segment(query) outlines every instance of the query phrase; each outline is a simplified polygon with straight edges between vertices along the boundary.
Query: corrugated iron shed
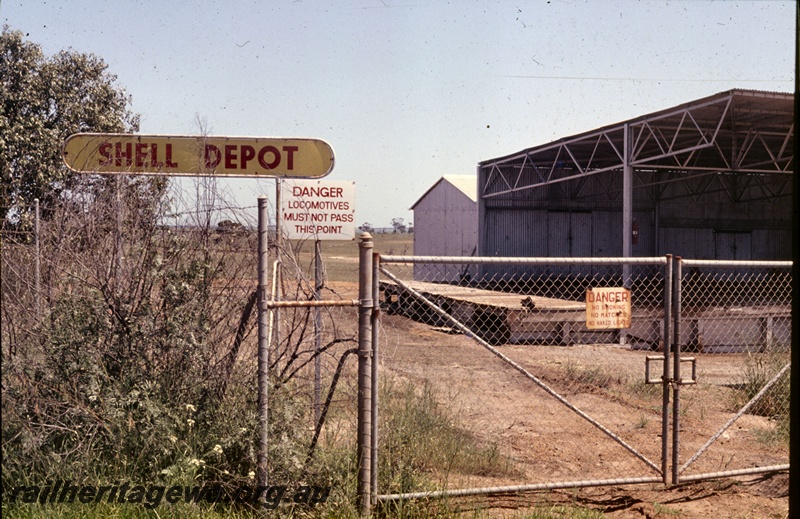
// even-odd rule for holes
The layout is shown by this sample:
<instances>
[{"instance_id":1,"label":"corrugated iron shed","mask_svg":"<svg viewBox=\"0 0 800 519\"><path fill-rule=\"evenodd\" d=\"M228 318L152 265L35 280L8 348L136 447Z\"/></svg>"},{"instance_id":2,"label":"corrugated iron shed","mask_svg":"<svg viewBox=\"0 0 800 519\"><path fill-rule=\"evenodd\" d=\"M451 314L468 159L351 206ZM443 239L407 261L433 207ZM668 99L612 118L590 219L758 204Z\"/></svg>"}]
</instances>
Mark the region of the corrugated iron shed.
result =
<instances>
[{"instance_id":1,"label":"corrugated iron shed","mask_svg":"<svg viewBox=\"0 0 800 519\"><path fill-rule=\"evenodd\" d=\"M433 184L415 203L411 208L414 212L414 254L425 256L469 256L477 253L477 235L478 231L477 210L477 177L473 175L446 175ZM456 282L470 275L470 270L458 265L445 266L417 264L414 270L414 279L426 281Z\"/></svg>"},{"instance_id":2,"label":"corrugated iron shed","mask_svg":"<svg viewBox=\"0 0 800 519\"><path fill-rule=\"evenodd\" d=\"M426 198L432 190L433 190L443 182L447 182L464 194L467 197L474 202L477 202L477 177L474 175L444 175L436 182L412 205L410 209L414 210L418 204Z\"/></svg>"},{"instance_id":3,"label":"corrugated iron shed","mask_svg":"<svg viewBox=\"0 0 800 519\"><path fill-rule=\"evenodd\" d=\"M735 89L485 161L478 165L479 254L509 256L647 256L670 253L691 257L717 259L786 259L790 258L791 186L794 164L793 94Z\"/></svg>"}]
</instances>

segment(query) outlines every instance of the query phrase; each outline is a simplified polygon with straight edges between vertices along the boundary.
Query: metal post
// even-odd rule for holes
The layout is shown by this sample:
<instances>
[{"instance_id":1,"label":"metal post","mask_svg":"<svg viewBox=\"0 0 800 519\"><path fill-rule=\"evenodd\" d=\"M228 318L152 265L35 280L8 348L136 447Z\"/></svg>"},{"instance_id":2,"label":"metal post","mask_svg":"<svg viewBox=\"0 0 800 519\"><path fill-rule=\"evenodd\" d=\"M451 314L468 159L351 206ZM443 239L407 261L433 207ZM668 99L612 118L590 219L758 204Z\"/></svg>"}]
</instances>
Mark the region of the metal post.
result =
<instances>
[{"instance_id":1,"label":"metal post","mask_svg":"<svg viewBox=\"0 0 800 519\"><path fill-rule=\"evenodd\" d=\"M269 422L268 418L269 356L269 328L267 302L268 278L268 198L262 195L258 199L258 364L257 373L258 377L259 433L259 446L257 464L257 479L258 485L266 487L268 483L268 434Z\"/></svg>"},{"instance_id":2,"label":"metal post","mask_svg":"<svg viewBox=\"0 0 800 519\"><path fill-rule=\"evenodd\" d=\"M128 179L122 175L117 175L115 184L116 206L116 223L115 246L115 261L116 269L113 274L112 283L112 290L116 293L120 285L122 266L122 257L123 253L122 240L123 214L123 206L122 202L123 198L122 190L124 186L123 178Z\"/></svg>"},{"instance_id":3,"label":"metal post","mask_svg":"<svg viewBox=\"0 0 800 519\"><path fill-rule=\"evenodd\" d=\"M282 178L276 178L276 200L275 204L276 216L276 236L275 241L278 247L276 256L279 260L281 259L282 233L282 223L281 206L282 192L281 194L282 186Z\"/></svg>"},{"instance_id":4,"label":"metal post","mask_svg":"<svg viewBox=\"0 0 800 519\"><path fill-rule=\"evenodd\" d=\"M631 164L632 147L631 138L631 132L629 124L625 124L624 127L623 187L622 196L623 209L622 220L623 229L622 236L622 255L625 259L632 256L632 218L633 168ZM624 277L624 286L629 287L629 280L627 276Z\"/></svg>"},{"instance_id":5,"label":"metal post","mask_svg":"<svg viewBox=\"0 0 800 519\"><path fill-rule=\"evenodd\" d=\"M41 268L40 259L41 255L40 246L40 202L38 198L34 199L35 217L34 239L35 241L35 307L37 320L41 318Z\"/></svg>"},{"instance_id":6,"label":"metal post","mask_svg":"<svg viewBox=\"0 0 800 519\"><path fill-rule=\"evenodd\" d=\"M371 407L372 387L371 381L372 371L372 349L371 318L373 310L372 291L372 258L373 246L372 235L363 232L360 236L359 253L359 342L358 353L359 357L358 378L358 436L357 455L359 471L358 482L358 501L360 510L363 516L369 516L371 509L371 498L370 494L371 480L371 437L372 427L371 423L372 411Z\"/></svg>"},{"instance_id":7,"label":"metal post","mask_svg":"<svg viewBox=\"0 0 800 519\"><path fill-rule=\"evenodd\" d=\"M673 294L674 339L673 352L674 365L672 381L673 389L673 409L672 426L673 430L672 475L672 482L674 485L679 483L679 463L680 425L680 366L681 336L681 302L682 280L682 260L680 256L675 258L673 277L675 288Z\"/></svg>"},{"instance_id":8,"label":"metal post","mask_svg":"<svg viewBox=\"0 0 800 519\"><path fill-rule=\"evenodd\" d=\"M664 318L663 325L664 329L662 334L663 346L662 407L662 475L664 484L668 484L669 434L670 371L670 364L669 364L672 340L672 312L673 264L672 255L666 255L667 260L664 270Z\"/></svg>"},{"instance_id":9,"label":"metal post","mask_svg":"<svg viewBox=\"0 0 800 519\"><path fill-rule=\"evenodd\" d=\"M283 256L283 232L282 234L283 223L281 211L281 206L283 183L282 178L276 178L275 223L275 246L277 267L274 272L277 277L273 281L275 297L276 302L282 300L283 277L282 273L283 267L282 254ZM273 325L271 330L273 343L280 349L281 331L281 308L273 308L272 313Z\"/></svg>"},{"instance_id":10,"label":"metal post","mask_svg":"<svg viewBox=\"0 0 800 519\"><path fill-rule=\"evenodd\" d=\"M623 231L622 234L622 257L627 258L632 257L633 187L633 170L631 157L633 152L632 147L632 138L630 125L625 123L624 128L623 159L622 220ZM626 263L622 265L623 287L631 289L631 265ZM623 345L628 343L628 334L626 329L620 329L618 334L619 344Z\"/></svg>"},{"instance_id":11,"label":"metal post","mask_svg":"<svg viewBox=\"0 0 800 519\"><path fill-rule=\"evenodd\" d=\"M321 309L315 306L314 311L315 342L314 387L314 394L313 405L314 409L315 423L319 423L321 411L321 360L320 356L322 327L321 322ZM321 300L321 290L323 283L323 278L320 240L315 240L315 254L314 258L315 270L315 286L314 297L315 301Z\"/></svg>"},{"instance_id":12,"label":"metal post","mask_svg":"<svg viewBox=\"0 0 800 519\"><path fill-rule=\"evenodd\" d=\"M377 480L378 476L378 413L379 391L378 379L379 345L380 307L380 292L379 279L380 257L379 253L373 253L373 260L372 282L373 296L372 331L372 385L371 400L372 408L371 419L372 423L371 466L371 481L372 505L377 504L378 486Z\"/></svg>"}]
</instances>

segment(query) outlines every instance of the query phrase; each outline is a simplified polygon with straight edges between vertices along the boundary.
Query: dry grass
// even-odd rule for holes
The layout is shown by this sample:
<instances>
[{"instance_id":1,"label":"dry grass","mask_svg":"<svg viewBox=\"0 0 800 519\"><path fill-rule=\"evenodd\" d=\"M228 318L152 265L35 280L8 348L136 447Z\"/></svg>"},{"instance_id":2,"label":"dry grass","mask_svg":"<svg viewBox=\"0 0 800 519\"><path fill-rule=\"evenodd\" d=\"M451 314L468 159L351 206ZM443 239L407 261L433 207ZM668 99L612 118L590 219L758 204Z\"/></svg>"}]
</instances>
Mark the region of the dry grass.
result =
<instances>
[{"instance_id":1,"label":"dry grass","mask_svg":"<svg viewBox=\"0 0 800 519\"><path fill-rule=\"evenodd\" d=\"M327 282L345 282L358 283L359 238L353 241L323 241L320 248L324 266L325 278ZM413 254L413 234L388 234L373 233L374 251L384 254L409 255ZM308 240L291 242L297 263L313 278L314 242Z\"/></svg>"}]
</instances>

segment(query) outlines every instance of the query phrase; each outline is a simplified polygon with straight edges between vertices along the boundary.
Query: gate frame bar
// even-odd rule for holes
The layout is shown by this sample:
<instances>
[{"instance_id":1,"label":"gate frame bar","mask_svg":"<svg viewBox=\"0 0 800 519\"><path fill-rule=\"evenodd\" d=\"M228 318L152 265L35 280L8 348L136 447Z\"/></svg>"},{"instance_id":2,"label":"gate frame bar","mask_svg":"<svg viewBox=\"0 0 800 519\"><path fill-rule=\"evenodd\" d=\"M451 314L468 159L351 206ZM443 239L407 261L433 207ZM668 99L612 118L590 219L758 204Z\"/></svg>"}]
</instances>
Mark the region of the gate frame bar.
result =
<instances>
[{"instance_id":1,"label":"gate frame bar","mask_svg":"<svg viewBox=\"0 0 800 519\"><path fill-rule=\"evenodd\" d=\"M379 502L423 498L432 498L531 491L551 489L608 486L626 484L667 483L669 378L669 367L668 356L670 340L669 333L671 323L670 304L673 283L672 274L672 259L670 255L650 258L639 257L631 258L541 258L497 257L403 256L375 254L375 270L383 273L461 331L471 335L480 345L524 375L549 394L610 437L660 475L650 477L571 481L512 486L446 490L426 492L374 495L374 502ZM662 410L662 461L660 468L611 431L572 404L524 368L479 337L475 336L466 326L442 310L435 304L382 267L381 263L412 264L420 262L435 264L524 264L543 265L555 264L606 265L663 265L664 283L664 331L662 335L664 346L664 364ZM371 383L377 387L377 369ZM373 279L373 285L379 285L377 274ZM377 430L372 440L377 446ZM371 476L377 481L377 473ZM373 491L377 493L377 484Z\"/></svg>"},{"instance_id":2,"label":"gate frame bar","mask_svg":"<svg viewBox=\"0 0 800 519\"><path fill-rule=\"evenodd\" d=\"M682 268L685 264L688 267L744 268L788 268L791 276L794 261L754 261L732 260L702 260L684 259L677 255L674 259L674 339L674 351L673 355L675 370L673 385L673 443L672 484L734 476L784 471L789 469L789 464L774 465L682 476L683 472L695 461L772 386L791 368L791 361L786 365L748 402L732 417L701 447L681 466L679 461L680 447L680 402L681 386L689 383L682 381L680 371L682 338L681 334L682 324Z\"/></svg>"}]
</instances>

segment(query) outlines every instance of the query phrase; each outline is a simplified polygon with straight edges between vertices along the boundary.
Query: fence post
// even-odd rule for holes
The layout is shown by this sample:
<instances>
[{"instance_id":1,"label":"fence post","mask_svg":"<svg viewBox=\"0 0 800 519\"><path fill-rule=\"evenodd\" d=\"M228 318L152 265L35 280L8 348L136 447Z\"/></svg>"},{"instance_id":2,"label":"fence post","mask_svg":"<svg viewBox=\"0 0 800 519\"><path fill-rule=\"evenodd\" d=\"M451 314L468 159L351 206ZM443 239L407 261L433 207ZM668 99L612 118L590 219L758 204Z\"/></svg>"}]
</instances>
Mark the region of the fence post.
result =
<instances>
[{"instance_id":1,"label":"fence post","mask_svg":"<svg viewBox=\"0 0 800 519\"><path fill-rule=\"evenodd\" d=\"M669 483L668 474L669 446L669 418L670 388L670 357L672 341L672 320L673 286L673 256L668 254L664 272L664 295L663 300L664 308L663 335L662 333L663 347L662 403L662 477L665 485Z\"/></svg>"},{"instance_id":2,"label":"fence post","mask_svg":"<svg viewBox=\"0 0 800 519\"><path fill-rule=\"evenodd\" d=\"M262 195L258 197L258 358L257 374L258 378L259 434L259 446L257 462L257 477L258 485L266 488L268 480L268 392L269 380L268 376L269 364L269 327L267 305L268 275L268 198Z\"/></svg>"},{"instance_id":3,"label":"fence post","mask_svg":"<svg viewBox=\"0 0 800 519\"><path fill-rule=\"evenodd\" d=\"M359 340L358 353L359 357L358 378L358 425L357 455L359 471L358 480L358 503L362 516L369 516L371 509L371 452L372 444L371 440L372 426L371 422L372 414L372 347L371 320L373 311L372 290L372 259L373 245L372 236L368 233L362 233L360 237L359 252Z\"/></svg>"},{"instance_id":4,"label":"fence post","mask_svg":"<svg viewBox=\"0 0 800 519\"><path fill-rule=\"evenodd\" d=\"M315 423L319 422L321 413L321 356L320 352L321 348L322 318L320 306L314 309L314 327L315 339L314 354L315 358L314 363L314 393L313 402ZM314 300L321 301L321 291L324 282L323 277L323 268L321 254L321 241L315 238L314 245L314 265L315 277Z\"/></svg>"},{"instance_id":5,"label":"fence post","mask_svg":"<svg viewBox=\"0 0 800 519\"><path fill-rule=\"evenodd\" d=\"M672 377L673 383L673 402L672 433L673 437L672 454L672 484L676 486L679 482L679 456L680 434L680 375L681 329L682 269L682 258L678 256L674 258L673 278L674 282L673 299L673 315L674 323L673 356L674 364Z\"/></svg>"},{"instance_id":6,"label":"fence post","mask_svg":"<svg viewBox=\"0 0 800 519\"><path fill-rule=\"evenodd\" d=\"M378 470L377 466L378 462L378 389L379 338L380 316L380 294L379 279L380 257L379 253L373 253L372 287L373 291L372 334L371 384L372 384L371 401L372 410L371 417L372 422L371 435L371 483L372 505L377 504L378 488L377 484Z\"/></svg>"}]
</instances>

